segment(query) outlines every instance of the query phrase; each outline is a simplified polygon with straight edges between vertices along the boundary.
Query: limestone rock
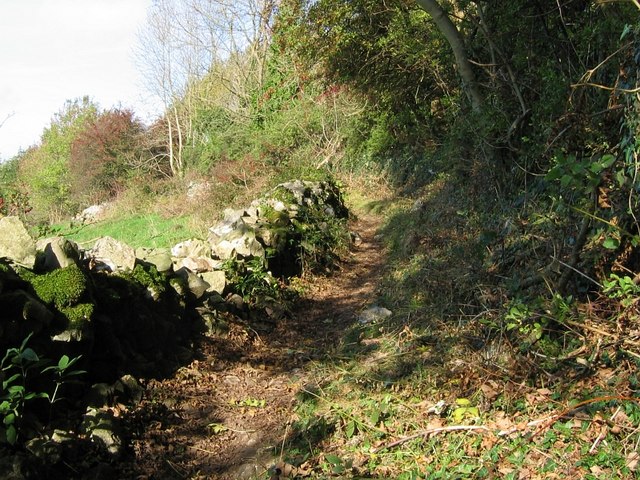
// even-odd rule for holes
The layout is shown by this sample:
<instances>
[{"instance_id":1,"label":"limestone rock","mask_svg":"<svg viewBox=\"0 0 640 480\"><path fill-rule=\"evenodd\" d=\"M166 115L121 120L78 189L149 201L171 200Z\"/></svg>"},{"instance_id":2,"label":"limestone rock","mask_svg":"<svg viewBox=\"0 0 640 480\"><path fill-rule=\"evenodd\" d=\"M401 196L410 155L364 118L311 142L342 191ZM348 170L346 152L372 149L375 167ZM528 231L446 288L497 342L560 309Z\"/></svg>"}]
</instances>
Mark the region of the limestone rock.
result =
<instances>
[{"instance_id":1,"label":"limestone rock","mask_svg":"<svg viewBox=\"0 0 640 480\"><path fill-rule=\"evenodd\" d=\"M116 456L120 455L123 451L123 443L120 431L120 426L117 419L108 410L101 410L89 407L85 415L81 425L81 429L95 444L104 449L110 454Z\"/></svg>"},{"instance_id":2,"label":"limestone rock","mask_svg":"<svg viewBox=\"0 0 640 480\"><path fill-rule=\"evenodd\" d=\"M144 389L136 379L131 375L124 375L115 383L114 388L120 402L123 403L131 403L129 402L137 403L141 402L144 394Z\"/></svg>"},{"instance_id":3,"label":"limestone rock","mask_svg":"<svg viewBox=\"0 0 640 480\"><path fill-rule=\"evenodd\" d=\"M144 262L154 265L159 272L163 273L170 272L173 267L173 262L170 251L169 249L157 248L153 249L145 248L138 248L136 251L136 257Z\"/></svg>"},{"instance_id":4,"label":"limestone rock","mask_svg":"<svg viewBox=\"0 0 640 480\"><path fill-rule=\"evenodd\" d=\"M18 217L12 216L0 218L0 258L4 257L16 264L31 269L34 267L36 256L36 248L35 243Z\"/></svg>"},{"instance_id":5,"label":"limestone rock","mask_svg":"<svg viewBox=\"0 0 640 480\"><path fill-rule=\"evenodd\" d=\"M90 206L84 209L84 210L74 217L74 221L85 224L95 222L103 218L110 204L107 202L104 203Z\"/></svg>"},{"instance_id":6,"label":"limestone rock","mask_svg":"<svg viewBox=\"0 0 640 480\"><path fill-rule=\"evenodd\" d=\"M235 230L242 229L245 225L243 218L245 211L241 210L225 209L224 214L224 218L214 226L210 228L209 242L210 244L220 240Z\"/></svg>"},{"instance_id":7,"label":"limestone rock","mask_svg":"<svg viewBox=\"0 0 640 480\"><path fill-rule=\"evenodd\" d=\"M211 245L213 255L222 260L233 258L239 255L243 257L264 257L265 253L263 245L257 240L255 231L244 224L242 227L232 231L225 235L217 242L213 241Z\"/></svg>"},{"instance_id":8,"label":"limestone rock","mask_svg":"<svg viewBox=\"0 0 640 480\"><path fill-rule=\"evenodd\" d=\"M190 257L211 257L211 248L207 242L197 239L190 239L176 245L170 250L173 257L181 258Z\"/></svg>"},{"instance_id":9,"label":"limestone rock","mask_svg":"<svg viewBox=\"0 0 640 480\"><path fill-rule=\"evenodd\" d=\"M185 258L175 258L174 261L176 271L183 267L193 272L199 273L202 272L209 272L221 268L223 262L214 260L209 257L187 257Z\"/></svg>"},{"instance_id":10,"label":"limestone rock","mask_svg":"<svg viewBox=\"0 0 640 480\"><path fill-rule=\"evenodd\" d=\"M25 320L35 320L47 326L54 316L41 301L25 291L21 290L13 290L0 295L0 306L5 317L10 316L14 313L20 316Z\"/></svg>"},{"instance_id":11,"label":"limestone rock","mask_svg":"<svg viewBox=\"0 0 640 480\"><path fill-rule=\"evenodd\" d=\"M80 259L80 251L76 243L63 237L52 237L54 238L45 239L37 242L37 249L43 252L44 256L41 268L46 271L51 271L60 268L64 268L73 264L78 264Z\"/></svg>"},{"instance_id":12,"label":"limestone rock","mask_svg":"<svg viewBox=\"0 0 640 480\"><path fill-rule=\"evenodd\" d=\"M91 250L91 255L97 262L105 264L111 271L121 271L132 270L135 266L136 258L135 251L131 247L124 243L107 236L99 239Z\"/></svg>"},{"instance_id":13,"label":"limestone rock","mask_svg":"<svg viewBox=\"0 0 640 480\"><path fill-rule=\"evenodd\" d=\"M392 315L392 312L386 308L375 305L372 305L365 310L360 313L357 318L360 324L369 324L376 323L389 317Z\"/></svg>"},{"instance_id":14,"label":"limestone rock","mask_svg":"<svg viewBox=\"0 0 640 480\"><path fill-rule=\"evenodd\" d=\"M61 342L66 343L79 342L83 342L92 341L94 338L93 331L88 328L69 328L51 337L53 341Z\"/></svg>"},{"instance_id":15,"label":"limestone rock","mask_svg":"<svg viewBox=\"0 0 640 480\"><path fill-rule=\"evenodd\" d=\"M206 272L201 274L202 279L209 284L209 289L208 287L207 292L215 292L222 296L227 283L226 280L226 276L224 271L218 270L219 271Z\"/></svg>"},{"instance_id":16,"label":"limestone rock","mask_svg":"<svg viewBox=\"0 0 640 480\"><path fill-rule=\"evenodd\" d=\"M187 282L189 291L194 295L197 300L203 297L205 293L211 286L204 280L194 273L184 268L183 268L175 272L177 275Z\"/></svg>"}]
</instances>

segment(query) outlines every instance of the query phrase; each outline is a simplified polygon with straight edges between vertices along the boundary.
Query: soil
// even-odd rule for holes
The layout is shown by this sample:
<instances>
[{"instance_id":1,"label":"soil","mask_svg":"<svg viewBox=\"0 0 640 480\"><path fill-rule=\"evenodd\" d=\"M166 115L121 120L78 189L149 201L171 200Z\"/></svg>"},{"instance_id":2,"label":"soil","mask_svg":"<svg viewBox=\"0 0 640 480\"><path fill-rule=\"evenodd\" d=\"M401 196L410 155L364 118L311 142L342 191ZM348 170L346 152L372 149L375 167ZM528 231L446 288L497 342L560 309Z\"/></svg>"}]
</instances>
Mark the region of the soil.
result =
<instances>
[{"instance_id":1,"label":"soil","mask_svg":"<svg viewBox=\"0 0 640 480\"><path fill-rule=\"evenodd\" d=\"M339 344L346 329L355 322L358 312L375 301L383 269L384 250L375 237L380 218L365 215L352 222L351 230L360 236L349 257L342 260L338 269L327 276L304 280L304 294L295 304L291 312L268 333L257 333L250 325L235 324L226 335L205 336L200 344L198 358L170 379L148 382L144 400L126 420L132 435L131 442L133 450L130 459L119 466L118 478L155 479L236 479L264 478L267 472L278 460L292 423L297 394L306 383L311 362L329 357Z\"/></svg>"}]
</instances>

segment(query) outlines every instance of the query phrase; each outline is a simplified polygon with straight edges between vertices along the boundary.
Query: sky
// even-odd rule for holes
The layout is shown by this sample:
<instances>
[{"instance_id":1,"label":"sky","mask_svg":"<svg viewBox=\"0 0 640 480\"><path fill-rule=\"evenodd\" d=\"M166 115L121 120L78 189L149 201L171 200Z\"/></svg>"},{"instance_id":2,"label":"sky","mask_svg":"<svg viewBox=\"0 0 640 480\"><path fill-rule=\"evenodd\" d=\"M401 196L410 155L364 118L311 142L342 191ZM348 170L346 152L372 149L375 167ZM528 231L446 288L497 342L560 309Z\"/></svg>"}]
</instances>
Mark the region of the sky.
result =
<instances>
[{"instance_id":1,"label":"sky","mask_svg":"<svg viewBox=\"0 0 640 480\"><path fill-rule=\"evenodd\" d=\"M153 0L0 0L0 125L0 160L10 159L19 151L37 143L44 128L48 126L54 114L62 109L66 100L78 98L87 95L105 109L120 106L132 109L144 122L160 112L160 107L145 89L143 79L136 66L134 51L137 43L137 33L145 22L147 10Z\"/></svg>"}]
</instances>

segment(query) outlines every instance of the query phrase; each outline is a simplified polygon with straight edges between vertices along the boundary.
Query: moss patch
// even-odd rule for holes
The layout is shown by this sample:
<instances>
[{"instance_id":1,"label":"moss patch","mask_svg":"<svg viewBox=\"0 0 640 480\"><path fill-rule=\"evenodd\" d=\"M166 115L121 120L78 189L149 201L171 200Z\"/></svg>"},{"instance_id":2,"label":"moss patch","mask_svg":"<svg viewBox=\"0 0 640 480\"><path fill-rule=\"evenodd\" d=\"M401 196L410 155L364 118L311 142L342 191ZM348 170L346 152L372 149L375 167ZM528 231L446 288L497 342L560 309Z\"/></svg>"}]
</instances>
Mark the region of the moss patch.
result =
<instances>
[{"instance_id":1,"label":"moss patch","mask_svg":"<svg viewBox=\"0 0 640 480\"><path fill-rule=\"evenodd\" d=\"M69 323L68 327L70 328L79 329L90 322L94 309L94 305L89 303L83 303L73 306L60 308L60 312L68 319Z\"/></svg>"},{"instance_id":2,"label":"moss patch","mask_svg":"<svg viewBox=\"0 0 640 480\"><path fill-rule=\"evenodd\" d=\"M87 290L87 281L85 276L78 266L72 265L47 274L36 276L30 279L32 285L36 293L45 303L54 305L59 310L78 304Z\"/></svg>"},{"instance_id":3,"label":"moss patch","mask_svg":"<svg viewBox=\"0 0 640 480\"><path fill-rule=\"evenodd\" d=\"M156 292L160 295L166 291L167 284L167 280L165 276L157 271L156 267L152 265L147 267L144 267L140 265L136 265L132 271L123 273L120 276L130 281L141 285L147 289Z\"/></svg>"}]
</instances>

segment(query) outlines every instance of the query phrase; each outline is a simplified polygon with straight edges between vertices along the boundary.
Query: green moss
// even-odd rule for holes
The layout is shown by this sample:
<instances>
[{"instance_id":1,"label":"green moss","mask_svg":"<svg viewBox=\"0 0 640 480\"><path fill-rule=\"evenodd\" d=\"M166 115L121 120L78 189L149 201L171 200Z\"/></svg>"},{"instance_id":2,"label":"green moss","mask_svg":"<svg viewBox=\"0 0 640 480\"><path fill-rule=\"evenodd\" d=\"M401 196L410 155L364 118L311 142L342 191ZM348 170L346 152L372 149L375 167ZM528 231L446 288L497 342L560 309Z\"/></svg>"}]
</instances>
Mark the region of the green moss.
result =
<instances>
[{"instance_id":1,"label":"green moss","mask_svg":"<svg viewBox=\"0 0 640 480\"><path fill-rule=\"evenodd\" d=\"M25 281L30 282L37 276L34 272L23 267L18 266L15 269L16 274L20 277L19 278Z\"/></svg>"},{"instance_id":2,"label":"green moss","mask_svg":"<svg viewBox=\"0 0 640 480\"><path fill-rule=\"evenodd\" d=\"M189 291L188 285L187 281L180 277L172 277L169 281L171 286L179 296L183 297L187 295Z\"/></svg>"},{"instance_id":3,"label":"green moss","mask_svg":"<svg viewBox=\"0 0 640 480\"><path fill-rule=\"evenodd\" d=\"M89 303L83 303L73 306L60 308L60 312L69 320L69 328L80 328L90 321L94 310L94 305Z\"/></svg>"},{"instance_id":4,"label":"green moss","mask_svg":"<svg viewBox=\"0 0 640 480\"><path fill-rule=\"evenodd\" d=\"M279 185L275 190L271 196L273 199L278 200L282 202L286 205L298 205L298 201L294 193L290 190Z\"/></svg>"},{"instance_id":5,"label":"green moss","mask_svg":"<svg viewBox=\"0 0 640 480\"><path fill-rule=\"evenodd\" d=\"M121 277L133 282L137 283L150 290L156 292L160 295L166 291L166 277L162 274L158 272L155 266L151 265L147 267L143 267L142 265L137 265L132 271L121 274Z\"/></svg>"},{"instance_id":6,"label":"green moss","mask_svg":"<svg viewBox=\"0 0 640 480\"><path fill-rule=\"evenodd\" d=\"M85 293L87 286L87 281L85 276L77 265L71 265L47 274L36 276L30 279L32 285L37 294L45 303L55 305L58 310L75 305L79 302Z\"/></svg>"}]
</instances>

